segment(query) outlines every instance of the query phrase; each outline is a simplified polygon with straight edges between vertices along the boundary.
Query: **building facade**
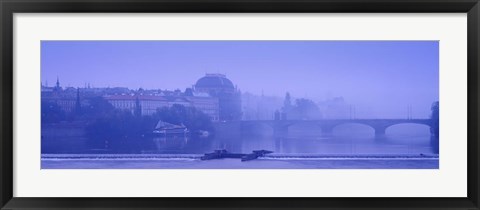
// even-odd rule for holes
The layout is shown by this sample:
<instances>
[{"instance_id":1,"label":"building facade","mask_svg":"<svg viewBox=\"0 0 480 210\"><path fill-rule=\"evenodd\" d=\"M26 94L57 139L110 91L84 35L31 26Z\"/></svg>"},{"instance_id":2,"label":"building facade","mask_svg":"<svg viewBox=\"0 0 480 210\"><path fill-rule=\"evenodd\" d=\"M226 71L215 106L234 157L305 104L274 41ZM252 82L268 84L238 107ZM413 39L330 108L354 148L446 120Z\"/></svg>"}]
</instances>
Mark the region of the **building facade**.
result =
<instances>
[{"instance_id":1,"label":"building facade","mask_svg":"<svg viewBox=\"0 0 480 210\"><path fill-rule=\"evenodd\" d=\"M117 109L130 111L134 114L140 112L141 115L153 115L159 108L170 107L176 104L188 107L193 107L209 116L212 121L224 121L241 120L242 115L241 106L241 96L240 92L226 76L221 74L207 74L198 80L192 88L188 88L183 92L179 90L170 91L166 90L131 90L127 88L116 87L112 88L91 88L89 84L82 88L75 88L71 87L61 88L58 78L55 87L41 86L42 102L51 102L56 104L64 111L68 113L76 110L83 106L88 106L89 99L97 97L101 97L110 103L113 107Z\"/></svg>"},{"instance_id":2,"label":"building facade","mask_svg":"<svg viewBox=\"0 0 480 210\"><path fill-rule=\"evenodd\" d=\"M212 121L219 121L219 110L218 99L213 97L206 97L184 96L166 96L144 95L135 95L114 95L104 96L105 99L117 109L126 110L131 111L133 114L139 105L142 115L151 115L155 113L158 109L166 107L170 107L176 104L181 105L187 107L193 107L209 116Z\"/></svg>"},{"instance_id":3,"label":"building facade","mask_svg":"<svg viewBox=\"0 0 480 210\"><path fill-rule=\"evenodd\" d=\"M219 108L219 121L232 121L241 120L242 115L241 106L241 93L225 75L221 74L206 74L205 76L199 79L196 83L193 88L194 92L205 93L214 98L218 98Z\"/></svg>"}]
</instances>

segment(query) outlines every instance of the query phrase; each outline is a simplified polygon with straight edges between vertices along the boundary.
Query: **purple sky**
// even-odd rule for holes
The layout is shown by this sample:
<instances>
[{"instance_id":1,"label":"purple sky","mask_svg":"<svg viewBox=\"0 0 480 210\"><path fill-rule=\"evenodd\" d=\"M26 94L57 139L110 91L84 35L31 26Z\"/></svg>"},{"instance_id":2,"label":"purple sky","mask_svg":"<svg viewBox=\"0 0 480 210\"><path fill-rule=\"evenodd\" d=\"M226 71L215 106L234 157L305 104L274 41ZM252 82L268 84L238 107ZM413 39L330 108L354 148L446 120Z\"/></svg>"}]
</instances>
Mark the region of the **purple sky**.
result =
<instances>
[{"instance_id":1,"label":"purple sky","mask_svg":"<svg viewBox=\"0 0 480 210\"><path fill-rule=\"evenodd\" d=\"M44 85L46 81L52 87L58 75L62 86L83 87L86 82L95 87L121 87L155 89L184 89L191 86L206 73L224 73L243 92L247 91L256 94L274 95L283 97L287 90L295 97L307 97L317 101L332 96L342 96L349 102L370 113L383 116L405 115L407 105L411 104L414 117L428 117L431 102L438 100L439 62L439 46L437 41L42 41L41 54L41 78Z\"/></svg>"}]
</instances>

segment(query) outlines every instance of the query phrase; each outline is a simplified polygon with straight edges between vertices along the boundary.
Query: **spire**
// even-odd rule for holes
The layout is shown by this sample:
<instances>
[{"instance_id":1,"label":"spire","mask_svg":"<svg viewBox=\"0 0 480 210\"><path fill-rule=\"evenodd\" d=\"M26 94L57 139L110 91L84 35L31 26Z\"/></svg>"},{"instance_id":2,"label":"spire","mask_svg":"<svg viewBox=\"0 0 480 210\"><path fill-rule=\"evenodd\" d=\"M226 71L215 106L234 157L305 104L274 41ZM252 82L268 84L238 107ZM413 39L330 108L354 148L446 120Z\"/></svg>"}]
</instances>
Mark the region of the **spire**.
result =
<instances>
[{"instance_id":1,"label":"spire","mask_svg":"<svg viewBox=\"0 0 480 210\"><path fill-rule=\"evenodd\" d=\"M81 105L80 98L80 94L79 92L80 88L77 88L77 93L75 107L76 114L79 115L81 114Z\"/></svg>"},{"instance_id":2,"label":"spire","mask_svg":"<svg viewBox=\"0 0 480 210\"><path fill-rule=\"evenodd\" d=\"M56 87L59 88L60 86L59 78L57 75Z\"/></svg>"}]
</instances>

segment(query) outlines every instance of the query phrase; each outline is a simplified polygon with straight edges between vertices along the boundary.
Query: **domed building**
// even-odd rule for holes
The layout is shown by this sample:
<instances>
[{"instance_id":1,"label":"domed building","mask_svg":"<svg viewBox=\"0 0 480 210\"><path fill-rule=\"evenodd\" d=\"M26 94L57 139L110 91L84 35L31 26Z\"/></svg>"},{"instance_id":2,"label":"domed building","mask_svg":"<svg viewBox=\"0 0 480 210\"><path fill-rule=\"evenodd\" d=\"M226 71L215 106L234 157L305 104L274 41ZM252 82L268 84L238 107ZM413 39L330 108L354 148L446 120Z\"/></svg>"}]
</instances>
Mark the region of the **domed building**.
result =
<instances>
[{"instance_id":1,"label":"domed building","mask_svg":"<svg viewBox=\"0 0 480 210\"><path fill-rule=\"evenodd\" d=\"M206 92L211 93L212 91L217 93L218 92L228 92L232 93L236 90L232 82L228 79L227 79L225 75L221 74L206 74L206 75L198 80L195 85L195 90L199 92Z\"/></svg>"},{"instance_id":2,"label":"domed building","mask_svg":"<svg viewBox=\"0 0 480 210\"><path fill-rule=\"evenodd\" d=\"M234 85L225 75L221 74L206 74L205 76L199 79L193 87L195 92L206 93L213 97L218 98L219 102L219 117L220 121L227 121L240 120L242 115L241 108L241 95Z\"/></svg>"}]
</instances>

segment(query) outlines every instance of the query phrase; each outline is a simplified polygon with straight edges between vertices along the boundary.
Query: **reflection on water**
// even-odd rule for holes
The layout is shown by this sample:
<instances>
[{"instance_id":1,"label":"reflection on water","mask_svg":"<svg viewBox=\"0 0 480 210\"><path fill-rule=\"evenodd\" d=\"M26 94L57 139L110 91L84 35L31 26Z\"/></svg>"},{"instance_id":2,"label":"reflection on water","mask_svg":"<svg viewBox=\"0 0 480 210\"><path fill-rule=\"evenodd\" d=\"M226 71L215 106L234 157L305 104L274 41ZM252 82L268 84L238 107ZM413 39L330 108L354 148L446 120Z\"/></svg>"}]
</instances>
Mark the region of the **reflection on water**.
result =
<instances>
[{"instance_id":1,"label":"reflection on water","mask_svg":"<svg viewBox=\"0 0 480 210\"><path fill-rule=\"evenodd\" d=\"M374 132L362 127L350 126L336 128L333 134L323 134L315 130L305 130L292 128L288 135L275 137L269 132L245 134L241 136L228 136L205 138L180 137L156 138L150 139L154 144L146 145L141 149L140 153L158 153L162 154L183 153L203 153L210 152L216 149L225 149L231 152L249 153L253 150L258 150L262 149L274 151L276 153L299 153L332 154L425 154L432 153L432 149L430 143L430 134L428 128L415 126L411 127L407 126L403 126L394 127L388 130L387 135L379 137L374 135Z\"/></svg>"},{"instance_id":2,"label":"reflection on water","mask_svg":"<svg viewBox=\"0 0 480 210\"><path fill-rule=\"evenodd\" d=\"M151 137L146 136L139 139L131 139L127 141L118 140L116 145L112 144L113 140L101 144L95 147L89 145L85 136L79 135L74 136L68 129L70 135L66 135L67 130L63 133L56 132L42 137L42 154L75 154L98 153L125 154L139 154L143 153L162 154L200 154L211 152L216 149L225 149L231 152L249 153L253 150L270 150L276 153L354 154L425 154L432 153L432 148L430 144L430 131L428 126L406 124L388 127L385 136L375 136L374 130L368 126L356 125L342 125L335 128L332 133L322 133L317 127L305 125L293 126L289 127L287 135L274 136L272 129L267 126L250 129L251 133L218 132L213 136L205 138L190 136L186 137L182 135L165 137Z\"/></svg>"},{"instance_id":3,"label":"reflection on water","mask_svg":"<svg viewBox=\"0 0 480 210\"><path fill-rule=\"evenodd\" d=\"M356 138L337 136L299 137L249 137L227 138L177 138L173 137L165 138L153 138L151 147L143 147L141 153L158 153L162 154L187 153L203 153L210 152L216 149L225 149L231 152L249 153L253 150L258 150L262 149L274 151L276 153L305 153L328 154L410 154L431 153L429 136L408 137L391 135L383 137L356 137Z\"/></svg>"}]
</instances>

